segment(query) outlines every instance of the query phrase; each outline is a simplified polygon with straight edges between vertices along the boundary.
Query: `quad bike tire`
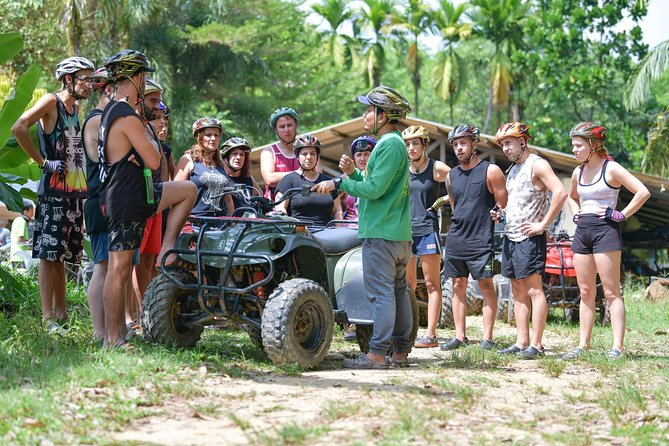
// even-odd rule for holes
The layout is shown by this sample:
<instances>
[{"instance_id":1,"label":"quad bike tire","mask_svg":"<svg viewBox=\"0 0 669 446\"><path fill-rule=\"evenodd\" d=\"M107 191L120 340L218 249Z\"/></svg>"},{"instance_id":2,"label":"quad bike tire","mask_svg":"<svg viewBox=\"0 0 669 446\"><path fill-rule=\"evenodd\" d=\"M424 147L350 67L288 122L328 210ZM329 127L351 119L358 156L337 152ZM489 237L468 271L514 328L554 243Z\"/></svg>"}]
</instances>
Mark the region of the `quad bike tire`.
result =
<instances>
[{"instance_id":1,"label":"quad bike tire","mask_svg":"<svg viewBox=\"0 0 669 446\"><path fill-rule=\"evenodd\" d=\"M442 281L442 305L438 328L454 328L454 323L452 306L453 290L453 285L452 278L448 278ZM479 299L470 280L467 287L467 315L477 315L482 313L483 300Z\"/></svg>"},{"instance_id":2,"label":"quad bike tire","mask_svg":"<svg viewBox=\"0 0 669 446\"><path fill-rule=\"evenodd\" d=\"M598 280L595 302L596 321L603 326L609 326L611 323L610 309L607 301L604 295L603 289ZM567 322L573 324L579 324L580 311L578 307L564 308L564 315Z\"/></svg>"},{"instance_id":3,"label":"quad bike tire","mask_svg":"<svg viewBox=\"0 0 669 446\"><path fill-rule=\"evenodd\" d=\"M262 341L262 333L261 328L251 324L245 326L244 330L248 335L250 339L253 344L261 349L265 348L264 347Z\"/></svg>"},{"instance_id":4,"label":"quad bike tire","mask_svg":"<svg viewBox=\"0 0 669 446\"><path fill-rule=\"evenodd\" d=\"M373 325L366 325L356 324L356 339L361 352L366 353L369 351L369 343L372 337L373 331ZM413 322L410 338L412 347L417 337L419 326L419 320L420 316L419 312L419 308L415 294L410 288L407 288L407 292L411 306ZM387 353L392 354L392 345Z\"/></svg>"},{"instance_id":5,"label":"quad bike tire","mask_svg":"<svg viewBox=\"0 0 669 446\"><path fill-rule=\"evenodd\" d=\"M142 307L142 324L148 337L155 342L165 345L189 348L195 346L202 334L203 326L197 325L186 326L178 317L181 312L185 310L191 313L200 309L195 291L180 288L165 275L160 272L151 282L144 297ZM196 278L192 273L185 271L175 271L171 273L181 283L192 284L196 283Z\"/></svg>"},{"instance_id":6,"label":"quad bike tire","mask_svg":"<svg viewBox=\"0 0 669 446\"><path fill-rule=\"evenodd\" d=\"M327 354L332 340L334 328L334 314L331 301L323 287L311 280L300 278L296 278L282 282L269 297L262 316L261 334L263 347L270 360L275 364L296 363L303 367L313 367L320 363Z\"/></svg>"}]
</instances>

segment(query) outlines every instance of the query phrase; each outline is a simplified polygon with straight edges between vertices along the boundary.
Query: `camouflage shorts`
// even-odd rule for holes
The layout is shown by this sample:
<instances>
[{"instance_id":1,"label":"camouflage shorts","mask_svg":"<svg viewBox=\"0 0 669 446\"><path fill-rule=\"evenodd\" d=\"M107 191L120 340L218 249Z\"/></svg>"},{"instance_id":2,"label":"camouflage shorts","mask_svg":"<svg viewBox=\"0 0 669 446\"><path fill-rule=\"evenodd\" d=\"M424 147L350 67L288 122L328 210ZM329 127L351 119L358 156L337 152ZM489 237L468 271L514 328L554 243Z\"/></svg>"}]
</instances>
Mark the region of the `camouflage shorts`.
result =
<instances>
[{"instance_id":1,"label":"camouflage shorts","mask_svg":"<svg viewBox=\"0 0 669 446\"><path fill-rule=\"evenodd\" d=\"M33 257L55 262L80 263L83 255L83 198L74 198L39 196L36 211L34 226L34 234Z\"/></svg>"},{"instance_id":2,"label":"camouflage shorts","mask_svg":"<svg viewBox=\"0 0 669 446\"><path fill-rule=\"evenodd\" d=\"M123 251L139 249L143 238L143 234L145 229L147 220L133 220L117 223L109 228L109 251Z\"/></svg>"}]
</instances>

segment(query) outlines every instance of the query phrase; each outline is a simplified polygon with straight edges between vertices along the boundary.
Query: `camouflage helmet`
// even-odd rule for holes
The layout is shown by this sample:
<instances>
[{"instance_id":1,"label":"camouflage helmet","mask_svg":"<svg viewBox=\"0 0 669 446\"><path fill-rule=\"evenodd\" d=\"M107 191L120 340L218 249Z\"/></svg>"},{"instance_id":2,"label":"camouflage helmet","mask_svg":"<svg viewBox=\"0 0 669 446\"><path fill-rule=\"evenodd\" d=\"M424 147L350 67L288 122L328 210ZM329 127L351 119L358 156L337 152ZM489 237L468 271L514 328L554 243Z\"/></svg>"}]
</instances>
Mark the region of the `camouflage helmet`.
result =
<instances>
[{"instance_id":1,"label":"camouflage helmet","mask_svg":"<svg viewBox=\"0 0 669 446\"><path fill-rule=\"evenodd\" d=\"M128 49L124 49L106 60L104 66L108 69L109 75L111 78L117 81L121 79L129 77L140 71L155 72L154 68L150 67L147 57L142 53L138 51Z\"/></svg>"},{"instance_id":2,"label":"camouflage helmet","mask_svg":"<svg viewBox=\"0 0 669 446\"><path fill-rule=\"evenodd\" d=\"M380 86L373 88L364 96L358 96L358 101L366 105L371 105L384 111L388 117L389 120L401 120L405 118L407 113L412 110L408 101L408 100L395 90L389 87L383 86Z\"/></svg>"},{"instance_id":3,"label":"camouflage helmet","mask_svg":"<svg viewBox=\"0 0 669 446\"><path fill-rule=\"evenodd\" d=\"M238 148L242 150L246 153L248 153L251 151L251 147L249 143L246 139L239 137L231 137L223 143L221 150L221 157L226 158L227 156L233 149Z\"/></svg>"}]
</instances>

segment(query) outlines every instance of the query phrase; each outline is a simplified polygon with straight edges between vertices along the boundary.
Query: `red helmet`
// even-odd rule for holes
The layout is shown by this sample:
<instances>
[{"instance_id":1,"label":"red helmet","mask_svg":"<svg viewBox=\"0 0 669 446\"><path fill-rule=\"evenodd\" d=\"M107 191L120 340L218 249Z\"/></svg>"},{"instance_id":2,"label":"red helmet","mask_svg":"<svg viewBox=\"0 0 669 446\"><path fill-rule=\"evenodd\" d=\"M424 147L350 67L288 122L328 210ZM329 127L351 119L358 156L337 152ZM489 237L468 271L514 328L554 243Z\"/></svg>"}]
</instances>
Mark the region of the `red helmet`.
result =
<instances>
[{"instance_id":1,"label":"red helmet","mask_svg":"<svg viewBox=\"0 0 669 446\"><path fill-rule=\"evenodd\" d=\"M302 149L307 147L311 147L315 148L318 155L320 155L321 145L320 140L316 137L310 134L306 134L297 138L294 144L294 151L297 156Z\"/></svg>"},{"instance_id":2,"label":"red helmet","mask_svg":"<svg viewBox=\"0 0 669 446\"><path fill-rule=\"evenodd\" d=\"M601 141L605 141L606 139L607 128L603 126L592 123L593 122L586 121L575 125L571 130L569 134L570 137L580 136L589 139L596 139Z\"/></svg>"},{"instance_id":3,"label":"red helmet","mask_svg":"<svg viewBox=\"0 0 669 446\"><path fill-rule=\"evenodd\" d=\"M495 140L497 144L500 144L500 141L505 138L510 137L524 138L525 141L529 141L531 138L529 131L529 126L525 124L518 122L511 122L502 125L498 130L495 136Z\"/></svg>"}]
</instances>

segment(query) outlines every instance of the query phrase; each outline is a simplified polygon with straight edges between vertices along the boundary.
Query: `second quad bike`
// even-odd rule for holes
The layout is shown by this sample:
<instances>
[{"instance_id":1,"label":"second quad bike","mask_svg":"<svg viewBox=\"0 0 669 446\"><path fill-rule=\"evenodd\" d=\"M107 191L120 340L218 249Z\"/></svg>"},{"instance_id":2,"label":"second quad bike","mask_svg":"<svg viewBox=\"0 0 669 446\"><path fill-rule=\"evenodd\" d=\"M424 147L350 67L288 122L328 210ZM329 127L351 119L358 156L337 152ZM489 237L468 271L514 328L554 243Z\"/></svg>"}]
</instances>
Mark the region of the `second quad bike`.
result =
<instances>
[{"instance_id":1,"label":"second quad bike","mask_svg":"<svg viewBox=\"0 0 669 446\"><path fill-rule=\"evenodd\" d=\"M271 215L276 204L296 194L310 195L309 187L289 189L279 201L273 203L262 197L251 196L245 185L223 190L243 197L248 206L236 209L234 217L191 217L194 232L181 236L176 247L164 256L160 272L152 281L143 300L142 321L147 337L161 344L191 347L197 343L205 326L223 325L236 327L247 331L251 339L259 345L273 363L296 363L305 367L315 367L327 354L332 338L335 323L357 323L360 347L365 352L373 322L372 305L360 288L362 281L360 241L357 237L357 230L349 227L331 227L316 231L308 228L307 223L282 215ZM414 297L412 307L415 321L412 341L416 337L418 312ZM167 268L164 261L173 254L179 259Z\"/></svg>"}]
</instances>

